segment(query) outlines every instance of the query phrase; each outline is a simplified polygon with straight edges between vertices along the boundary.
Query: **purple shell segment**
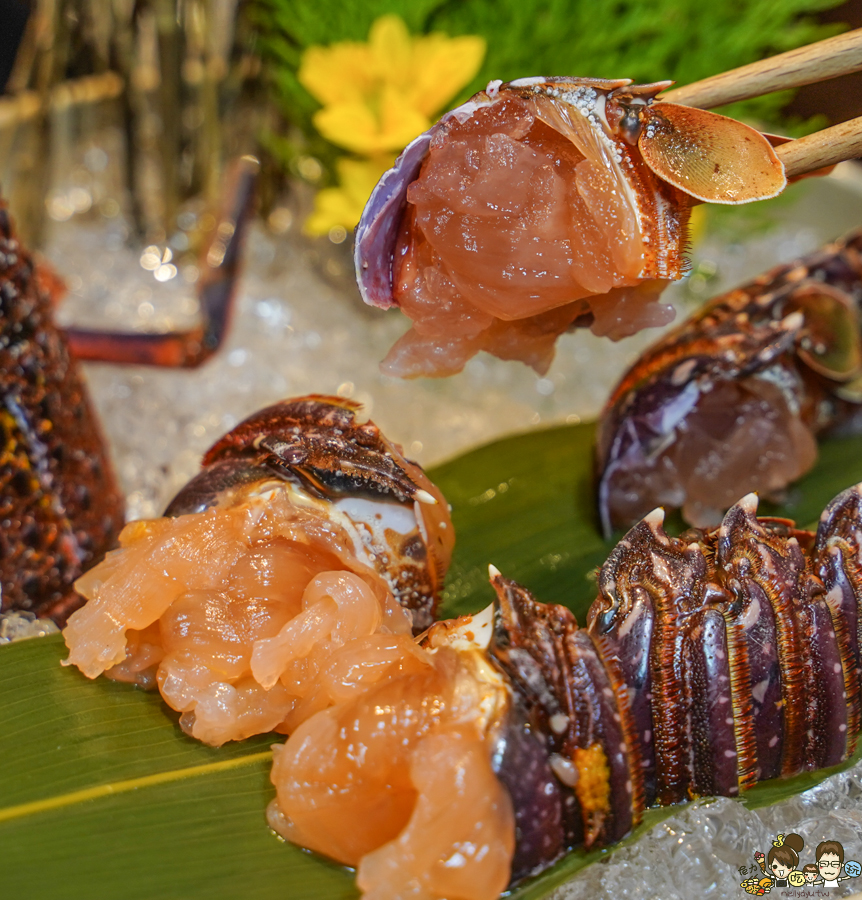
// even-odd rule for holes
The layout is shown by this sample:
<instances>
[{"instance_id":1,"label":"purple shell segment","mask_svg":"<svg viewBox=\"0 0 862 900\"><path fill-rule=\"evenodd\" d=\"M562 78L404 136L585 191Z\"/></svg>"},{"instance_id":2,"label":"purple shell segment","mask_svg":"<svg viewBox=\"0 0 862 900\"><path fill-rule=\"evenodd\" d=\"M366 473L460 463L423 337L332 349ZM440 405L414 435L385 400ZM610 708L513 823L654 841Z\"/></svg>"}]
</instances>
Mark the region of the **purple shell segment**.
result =
<instances>
[{"instance_id":1,"label":"purple shell segment","mask_svg":"<svg viewBox=\"0 0 862 900\"><path fill-rule=\"evenodd\" d=\"M361 296L366 304L386 309L396 305L393 293L393 270L395 249L402 215L406 205L407 188L418 176L422 163L427 155L432 132L426 132L411 143L398 158L393 168L385 173L375 188L365 207L356 229L354 254L355 272Z\"/></svg>"},{"instance_id":2,"label":"purple shell segment","mask_svg":"<svg viewBox=\"0 0 862 900\"><path fill-rule=\"evenodd\" d=\"M603 840L614 842L619 840L635 826L640 816L640 803L635 800L636 785L632 775L633 762L640 769L636 744L629 743L610 668L600 655L588 631L576 630L569 637L570 657L582 671L583 689L575 692L580 701L578 745L588 747L601 743L610 771L609 787L611 816L608 822L599 824Z\"/></svg>"},{"instance_id":3,"label":"purple shell segment","mask_svg":"<svg viewBox=\"0 0 862 900\"><path fill-rule=\"evenodd\" d=\"M739 792L738 762L732 712L730 676L726 631L724 618L718 610L707 609L699 617L699 637L690 643L688 660L691 667L692 694L701 698L693 707L691 717L693 740L694 775L693 790L696 795L736 796Z\"/></svg>"},{"instance_id":4,"label":"purple shell segment","mask_svg":"<svg viewBox=\"0 0 862 900\"><path fill-rule=\"evenodd\" d=\"M731 641L740 672L744 673L747 664L748 680L738 685L736 718L741 733L748 723L748 740L754 739L756 764L753 775L758 781L781 776L784 745L785 723L782 682L781 646L775 611L770 600L771 582L763 583L756 576L752 578L749 566L751 557L761 550L759 529L754 516L753 504L744 509L741 504L728 511L721 528L717 545L718 563L727 578L732 599L727 615ZM791 621L784 624L788 630L794 626Z\"/></svg>"},{"instance_id":5,"label":"purple shell segment","mask_svg":"<svg viewBox=\"0 0 862 900\"><path fill-rule=\"evenodd\" d=\"M516 848L512 863L512 879L516 880L543 869L560 857L571 844L564 828L563 817L564 804L563 787L551 770L543 739L531 730L520 704L515 704L496 746L493 756L494 771L510 795L515 818Z\"/></svg>"},{"instance_id":6,"label":"purple shell segment","mask_svg":"<svg viewBox=\"0 0 862 900\"><path fill-rule=\"evenodd\" d=\"M817 559L816 569L826 589L824 600L829 609L832 625L841 654L844 684L842 693L847 711L846 743L845 756L855 752L862 716L862 615L860 608L862 600L862 535L859 528L862 521L862 486L858 485L843 492L829 504L821 517L816 536L814 549Z\"/></svg>"},{"instance_id":7,"label":"purple shell segment","mask_svg":"<svg viewBox=\"0 0 862 900\"><path fill-rule=\"evenodd\" d=\"M628 586L629 560L636 560L636 547L651 545L655 537L647 523L641 522L630 531L625 540L615 548L601 570L599 578L600 595L590 609L588 624L589 631L601 644L604 657L617 665L629 692L633 728L641 750L641 766L646 804L650 806L655 796L655 753L653 720L651 706L652 684L651 651L655 621L655 610L650 591L638 581Z\"/></svg>"},{"instance_id":8,"label":"purple shell segment","mask_svg":"<svg viewBox=\"0 0 862 900\"><path fill-rule=\"evenodd\" d=\"M862 676L862 665L860 661L860 626L859 603L857 596L858 586L854 587L854 580L846 565L846 558L839 546L831 545L820 550L818 570L826 591L826 600L839 640L846 643L852 662L850 667L845 673L845 681L858 682Z\"/></svg>"},{"instance_id":9,"label":"purple shell segment","mask_svg":"<svg viewBox=\"0 0 862 900\"><path fill-rule=\"evenodd\" d=\"M849 711L845 693L845 682L843 662L829 609L822 597L809 607L806 628L811 640L813 689L808 699L810 727L806 733L809 737L808 759L805 768L815 769L833 766L842 761L846 754L849 722Z\"/></svg>"}]
</instances>

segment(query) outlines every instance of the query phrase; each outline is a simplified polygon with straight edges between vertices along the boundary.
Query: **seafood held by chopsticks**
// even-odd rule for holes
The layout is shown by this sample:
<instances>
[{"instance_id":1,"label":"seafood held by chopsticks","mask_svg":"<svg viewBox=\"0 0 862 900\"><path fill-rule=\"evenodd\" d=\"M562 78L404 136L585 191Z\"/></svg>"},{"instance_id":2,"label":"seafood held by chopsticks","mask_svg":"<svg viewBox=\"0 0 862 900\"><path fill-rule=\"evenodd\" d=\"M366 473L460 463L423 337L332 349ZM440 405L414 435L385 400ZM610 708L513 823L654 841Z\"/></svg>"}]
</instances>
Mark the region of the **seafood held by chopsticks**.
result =
<instances>
[{"instance_id":1,"label":"seafood held by chopsticks","mask_svg":"<svg viewBox=\"0 0 862 900\"><path fill-rule=\"evenodd\" d=\"M754 129L728 118L654 99L670 82L634 86L629 79L526 78L503 85L496 81L411 143L372 194L356 232L356 275L365 301L384 308L397 305L414 323L382 365L386 373L404 376L453 374L481 349L505 359L520 359L543 373L549 366L558 334L578 324L615 339L670 321L674 311L657 300L666 283L683 275L687 220L693 199L736 204L777 195L786 184L784 170L768 141Z\"/></svg>"},{"instance_id":2,"label":"seafood held by chopsticks","mask_svg":"<svg viewBox=\"0 0 862 900\"><path fill-rule=\"evenodd\" d=\"M668 92L670 81L636 86L628 80L530 77L505 84L495 81L412 142L377 185L356 228L356 277L365 303L386 309L397 305L413 324L381 364L385 373L407 377L453 375L479 350L525 362L543 374L552 361L557 336L576 326L616 339L671 320L672 309L657 299L667 282L683 275L686 226L691 206L699 202L742 203L776 196L789 180L821 173L836 162L862 155L862 117L791 142L765 135L704 108L862 70L862 29Z\"/></svg>"},{"instance_id":3,"label":"seafood held by chopsticks","mask_svg":"<svg viewBox=\"0 0 862 900\"><path fill-rule=\"evenodd\" d=\"M311 396L271 406L245 420L208 451L202 471L174 499L162 519L131 522L120 535L120 547L76 583L88 604L70 619L64 634L70 653L67 661L93 679L103 673L114 679L159 688L166 702L181 713L181 727L198 739L216 745L276 729L291 730L313 710L326 707L344 692L360 649L377 660L365 668L386 667L395 648L411 644L412 628L421 631L432 623L454 540L447 504L436 486L370 423L357 420L358 404L338 398Z\"/></svg>"},{"instance_id":4,"label":"seafood held by chopsticks","mask_svg":"<svg viewBox=\"0 0 862 900\"><path fill-rule=\"evenodd\" d=\"M672 538L663 531L661 510L649 514L618 544L599 574L599 591L582 630L566 608L536 602L528 591L491 568L497 603L483 613L435 624L410 655L351 697L306 719L276 753L272 776L278 794L269 811L270 826L293 841L357 868L357 883L365 897L493 900L509 881L543 870L573 846L600 847L621 839L638 821L644 808L711 794L734 796L761 781L837 764L854 753L860 728L859 598L862 594L862 485L844 491L826 507L816 534L796 529L791 521L756 518L756 497L745 497L727 513L720 529ZM345 829L344 822L362 822L362 828Z\"/></svg>"},{"instance_id":5,"label":"seafood held by chopsticks","mask_svg":"<svg viewBox=\"0 0 862 900\"><path fill-rule=\"evenodd\" d=\"M52 289L58 289L35 265L32 257L17 241L6 206L0 205L0 612L23 610L61 622L84 601L73 589L73 582L114 544L123 520L123 502L83 380L61 331L54 325Z\"/></svg>"},{"instance_id":6,"label":"seafood held by chopsticks","mask_svg":"<svg viewBox=\"0 0 862 900\"><path fill-rule=\"evenodd\" d=\"M680 508L690 525L713 526L736 497L751 491L774 495L811 468L817 457L816 436L829 430L859 428L862 423L862 232L857 232L806 257L781 265L743 286L716 297L688 321L646 350L618 382L601 417L597 438L598 500L604 531L627 526L654 507Z\"/></svg>"}]
</instances>

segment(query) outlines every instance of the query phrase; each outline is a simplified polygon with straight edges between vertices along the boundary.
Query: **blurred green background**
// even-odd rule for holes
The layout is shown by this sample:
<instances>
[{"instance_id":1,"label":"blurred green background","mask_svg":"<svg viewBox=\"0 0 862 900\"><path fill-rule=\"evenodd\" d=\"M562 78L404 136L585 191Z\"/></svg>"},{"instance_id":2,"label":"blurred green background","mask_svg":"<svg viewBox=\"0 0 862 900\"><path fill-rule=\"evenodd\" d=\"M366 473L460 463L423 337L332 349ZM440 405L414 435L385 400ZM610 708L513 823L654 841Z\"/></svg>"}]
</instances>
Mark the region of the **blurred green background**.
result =
<instances>
[{"instance_id":1,"label":"blurred green background","mask_svg":"<svg viewBox=\"0 0 862 900\"><path fill-rule=\"evenodd\" d=\"M323 137L313 125L321 104L301 83L298 72L308 48L367 41L373 23L388 13L400 16L412 35L480 36L487 47L479 71L450 101L459 102L495 78L507 80L535 74L627 78L643 82L668 79L686 83L862 25L862 0L719 0L707 4L699 0L519 0L0 0L0 84L0 183L19 192L15 210L24 239L39 243L52 146L69 137L55 122L58 108L94 108L111 101L126 133L126 172L132 217L139 233L152 239L171 232L184 200L200 195L213 202L219 193L225 160L245 151L262 154L264 212L287 187L305 183L314 192L339 180L338 161L357 158ZM828 85L775 94L731 107L729 113L793 135L862 112L862 74Z\"/></svg>"}]
</instances>

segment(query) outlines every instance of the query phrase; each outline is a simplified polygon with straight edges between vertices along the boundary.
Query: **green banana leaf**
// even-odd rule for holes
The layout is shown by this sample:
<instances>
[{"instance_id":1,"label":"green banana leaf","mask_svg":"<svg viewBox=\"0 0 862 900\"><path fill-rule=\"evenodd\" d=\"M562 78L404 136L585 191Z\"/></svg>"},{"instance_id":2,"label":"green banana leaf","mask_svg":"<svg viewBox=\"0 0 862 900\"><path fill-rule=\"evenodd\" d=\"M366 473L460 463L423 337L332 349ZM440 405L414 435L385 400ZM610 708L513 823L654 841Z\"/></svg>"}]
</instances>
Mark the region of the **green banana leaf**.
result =
<instances>
[{"instance_id":1,"label":"green banana leaf","mask_svg":"<svg viewBox=\"0 0 862 900\"><path fill-rule=\"evenodd\" d=\"M357 897L351 872L279 840L265 827L264 810L274 793L269 781L271 735L213 750L190 739L179 730L176 715L156 695L102 679L91 683L75 670L60 667L66 650L59 635L0 647L0 896L33 900L171 900L253 900ZM529 587L542 600L569 605L582 622L595 593L594 573L612 546L599 537L592 499L592 425L577 425L514 436L468 453L430 472L451 502L458 539L442 612L449 616L480 609L493 598L487 579L488 562ZM790 491L786 505L762 510L791 516L802 524L815 523L825 503L846 486L862 479L862 437L825 442L817 468ZM553 868L515 890L511 896L524 900L543 897L583 866L612 851L571 854ZM831 772L817 772L786 781L760 784L741 801L751 806L772 803L810 787ZM650 811L630 841L674 809Z\"/></svg>"}]
</instances>

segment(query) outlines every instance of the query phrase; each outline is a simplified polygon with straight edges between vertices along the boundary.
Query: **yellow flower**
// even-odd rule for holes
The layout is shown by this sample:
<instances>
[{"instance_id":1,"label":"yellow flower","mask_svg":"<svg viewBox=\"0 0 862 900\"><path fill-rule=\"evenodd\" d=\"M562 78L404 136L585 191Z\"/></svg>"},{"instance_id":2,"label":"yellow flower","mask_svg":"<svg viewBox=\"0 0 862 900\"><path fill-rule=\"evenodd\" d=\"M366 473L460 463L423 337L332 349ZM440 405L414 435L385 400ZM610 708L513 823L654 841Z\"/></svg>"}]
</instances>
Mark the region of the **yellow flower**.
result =
<instances>
[{"instance_id":1,"label":"yellow flower","mask_svg":"<svg viewBox=\"0 0 862 900\"><path fill-rule=\"evenodd\" d=\"M328 234L333 227L340 226L350 232L358 222L365 204L374 187L382 175L394 163L394 154L373 157L367 160L341 159L336 164L340 183L338 187L322 189L316 194L314 211L309 215L304 224L304 231L308 234L318 236Z\"/></svg>"},{"instance_id":2,"label":"yellow flower","mask_svg":"<svg viewBox=\"0 0 862 900\"><path fill-rule=\"evenodd\" d=\"M476 75L485 53L485 39L475 36L450 38L441 34L412 37L402 19L394 14L379 17L372 25L367 43L343 42L326 47L310 47L304 52L298 75L300 82L324 106L312 119L321 134L333 143L360 154L369 155L399 150L431 125L431 117Z\"/></svg>"}]
</instances>

